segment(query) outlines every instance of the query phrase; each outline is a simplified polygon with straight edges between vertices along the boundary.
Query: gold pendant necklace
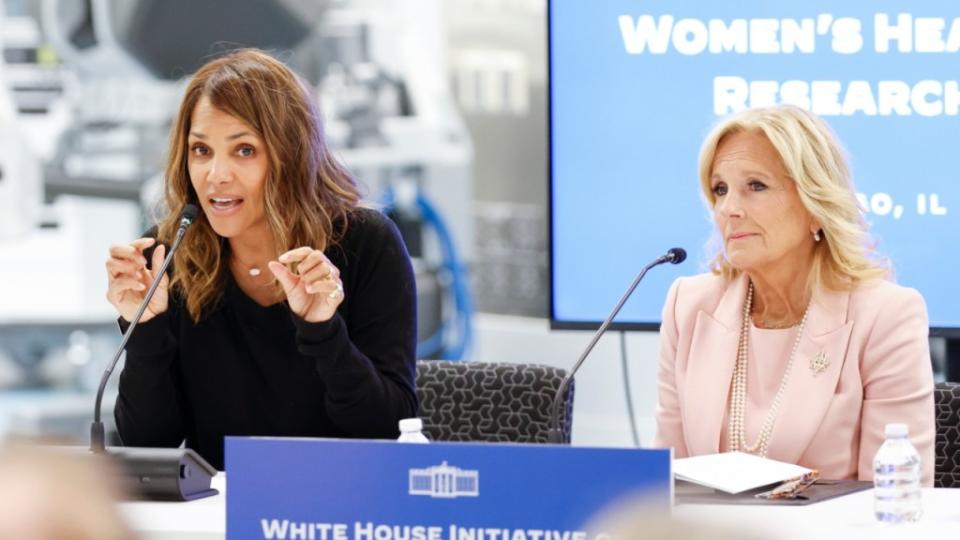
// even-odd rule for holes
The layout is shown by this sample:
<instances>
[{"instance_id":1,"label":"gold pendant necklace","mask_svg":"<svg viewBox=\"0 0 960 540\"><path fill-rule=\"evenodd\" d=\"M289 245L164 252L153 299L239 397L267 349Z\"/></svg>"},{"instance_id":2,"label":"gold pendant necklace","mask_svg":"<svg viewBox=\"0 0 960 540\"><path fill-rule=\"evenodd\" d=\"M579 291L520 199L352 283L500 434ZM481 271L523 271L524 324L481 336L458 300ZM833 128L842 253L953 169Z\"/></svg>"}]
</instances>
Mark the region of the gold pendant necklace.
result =
<instances>
[{"instance_id":1,"label":"gold pendant necklace","mask_svg":"<svg viewBox=\"0 0 960 540\"><path fill-rule=\"evenodd\" d=\"M241 269L245 269L245 273L251 277L256 278L262 275L263 273L261 269L258 265L251 265L242 261L237 257L235 253L231 253L230 260L233 265Z\"/></svg>"}]
</instances>

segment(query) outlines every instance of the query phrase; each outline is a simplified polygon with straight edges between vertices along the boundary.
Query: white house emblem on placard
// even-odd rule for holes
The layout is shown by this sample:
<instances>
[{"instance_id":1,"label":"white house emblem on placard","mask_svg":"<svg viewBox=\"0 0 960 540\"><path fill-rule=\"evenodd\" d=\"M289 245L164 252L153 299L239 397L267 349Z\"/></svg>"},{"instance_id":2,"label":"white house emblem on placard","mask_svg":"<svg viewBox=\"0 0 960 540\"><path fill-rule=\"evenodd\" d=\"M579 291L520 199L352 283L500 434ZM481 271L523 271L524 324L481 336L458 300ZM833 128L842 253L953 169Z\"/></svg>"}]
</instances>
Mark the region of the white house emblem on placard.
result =
<instances>
[{"instance_id":1,"label":"white house emblem on placard","mask_svg":"<svg viewBox=\"0 0 960 540\"><path fill-rule=\"evenodd\" d=\"M413 468L409 470L409 495L429 496L435 498L479 497L479 470L466 470L448 465L445 460L441 464L422 469Z\"/></svg>"}]
</instances>

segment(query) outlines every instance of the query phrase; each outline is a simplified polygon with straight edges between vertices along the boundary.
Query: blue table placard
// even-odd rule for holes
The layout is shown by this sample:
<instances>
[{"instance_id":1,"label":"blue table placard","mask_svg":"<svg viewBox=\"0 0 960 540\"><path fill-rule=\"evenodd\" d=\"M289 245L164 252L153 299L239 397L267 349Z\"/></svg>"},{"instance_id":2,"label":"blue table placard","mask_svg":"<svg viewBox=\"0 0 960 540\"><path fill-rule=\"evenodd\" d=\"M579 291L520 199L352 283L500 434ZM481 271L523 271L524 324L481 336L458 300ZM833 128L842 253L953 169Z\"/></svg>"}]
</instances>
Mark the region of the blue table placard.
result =
<instances>
[{"instance_id":1,"label":"blue table placard","mask_svg":"<svg viewBox=\"0 0 960 540\"><path fill-rule=\"evenodd\" d=\"M671 450L580 448L558 445L463 443L412 444L389 441L227 437L226 442L227 498L227 537L233 539L376 540L598 540L583 529L597 512L626 497L643 496L647 504L660 505L666 511L671 503Z\"/></svg>"}]
</instances>

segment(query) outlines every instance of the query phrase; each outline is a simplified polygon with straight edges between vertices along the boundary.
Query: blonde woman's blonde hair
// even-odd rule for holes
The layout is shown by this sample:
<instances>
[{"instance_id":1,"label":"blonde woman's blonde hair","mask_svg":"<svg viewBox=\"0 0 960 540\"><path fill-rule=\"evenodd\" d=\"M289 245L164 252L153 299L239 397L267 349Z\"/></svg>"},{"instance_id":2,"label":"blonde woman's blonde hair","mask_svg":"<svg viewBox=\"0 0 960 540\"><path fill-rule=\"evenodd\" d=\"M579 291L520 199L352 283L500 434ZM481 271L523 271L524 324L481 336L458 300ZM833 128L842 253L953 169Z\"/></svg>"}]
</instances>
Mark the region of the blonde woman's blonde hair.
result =
<instances>
[{"instance_id":1,"label":"blonde woman's blonde hair","mask_svg":"<svg viewBox=\"0 0 960 540\"><path fill-rule=\"evenodd\" d=\"M712 168L717 148L726 137L737 133L757 131L763 133L777 151L790 179L794 181L802 204L821 228L822 240L815 245L814 260L807 282L808 288L821 287L836 291L850 290L856 283L890 276L889 264L875 255L873 241L856 196L844 152L833 132L823 120L808 111L789 105L745 110L720 122L706 138L700 153L699 172L702 192L712 212L717 200L711 185ZM710 264L711 271L730 280L738 276L740 271L731 266L721 250L717 250Z\"/></svg>"}]
</instances>

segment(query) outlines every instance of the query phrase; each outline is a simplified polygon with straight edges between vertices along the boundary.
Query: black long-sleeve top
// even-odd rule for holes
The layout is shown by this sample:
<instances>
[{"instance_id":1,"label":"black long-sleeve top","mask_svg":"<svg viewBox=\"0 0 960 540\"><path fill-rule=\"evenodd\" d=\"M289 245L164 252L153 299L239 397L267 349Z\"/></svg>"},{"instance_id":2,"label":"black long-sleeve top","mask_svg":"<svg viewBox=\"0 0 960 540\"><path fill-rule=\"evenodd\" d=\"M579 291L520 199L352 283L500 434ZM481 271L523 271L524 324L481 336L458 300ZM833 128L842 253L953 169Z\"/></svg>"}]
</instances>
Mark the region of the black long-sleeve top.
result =
<instances>
[{"instance_id":1,"label":"black long-sleeve top","mask_svg":"<svg viewBox=\"0 0 960 540\"><path fill-rule=\"evenodd\" d=\"M224 469L224 439L225 435L393 438L398 434L398 419L417 415L415 387L416 297L414 276L405 247L394 224L375 210L358 209L351 213L344 237L324 253L341 272L345 298L330 321L309 323L292 314L285 301L263 308L244 293L227 271L222 300L194 325L181 298L171 292L168 310L137 327L129 340L115 408L116 427L125 446L178 447L183 441L219 469Z\"/></svg>"}]
</instances>

